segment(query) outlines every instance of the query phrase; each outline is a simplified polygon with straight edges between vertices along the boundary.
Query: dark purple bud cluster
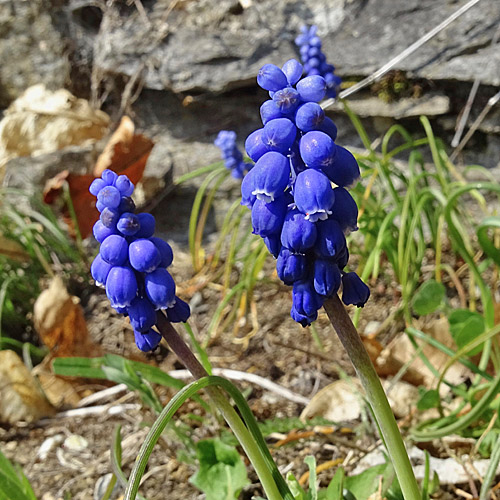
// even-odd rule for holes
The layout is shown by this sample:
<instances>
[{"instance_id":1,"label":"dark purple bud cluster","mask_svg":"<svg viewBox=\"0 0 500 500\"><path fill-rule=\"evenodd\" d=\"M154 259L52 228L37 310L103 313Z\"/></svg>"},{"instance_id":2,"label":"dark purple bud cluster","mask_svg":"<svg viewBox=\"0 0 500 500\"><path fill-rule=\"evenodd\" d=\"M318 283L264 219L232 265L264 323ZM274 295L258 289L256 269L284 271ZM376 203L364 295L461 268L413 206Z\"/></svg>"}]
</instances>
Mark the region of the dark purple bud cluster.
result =
<instances>
[{"instance_id":1,"label":"dark purple bud cluster","mask_svg":"<svg viewBox=\"0 0 500 500\"><path fill-rule=\"evenodd\" d=\"M315 75L321 75L325 80L327 87L326 97L335 98L342 81L340 77L334 74L335 68L334 66L326 62L326 57L322 51L322 43L317 34L317 26L314 25L309 27L305 25L301 27L301 34L294 40L299 49L301 58L306 76Z\"/></svg>"},{"instance_id":2,"label":"dark purple bud cluster","mask_svg":"<svg viewBox=\"0 0 500 500\"><path fill-rule=\"evenodd\" d=\"M237 179L242 179L247 171L249 171L253 166L252 164L244 162L242 153L239 150L236 144L236 133L232 131L221 130L213 143L220 149L226 168L230 170L233 177Z\"/></svg>"},{"instance_id":3,"label":"dark purple bud cluster","mask_svg":"<svg viewBox=\"0 0 500 500\"><path fill-rule=\"evenodd\" d=\"M134 331L136 344L143 351L150 351L157 347L162 336L152 328L156 322L156 310L165 309L170 322L185 322L190 314L189 305L176 296L174 280L167 270L173 260L173 252L169 244L160 238L154 237L155 219L151 214L145 213L134 214L135 205L131 197L135 185L124 175L118 175L110 170L105 170L100 178L96 178L92 183L89 190L97 199L97 207L100 213L100 218L94 225L93 232L96 239L101 245L99 253L94 260L91 267L91 273L97 285L105 287L107 295L113 308L122 314L128 315Z\"/></svg>"},{"instance_id":4,"label":"dark purple bud cluster","mask_svg":"<svg viewBox=\"0 0 500 500\"><path fill-rule=\"evenodd\" d=\"M257 163L242 180L242 203L251 209L253 232L263 238L267 247L277 260L277 274L284 283L293 286L293 302L291 316L305 327L317 318L317 312L326 298L336 293L342 284L344 303L362 307L369 297L369 289L355 273L343 272L349 257L345 235L357 228L358 209L354 200L346 188L355 183L360 176L359 167L353 155L346 149L335 144L337 129L332 120L326 117L318 102L324 98L327 84L322 76L312 75L301 79L303 66L292 58L280 68L268 63L259 70L257 81L262 88L268 91L271 98L261 106L261 117L264 126L249 135L245 144L248 156Z\"/></svg>"}]
</instances>

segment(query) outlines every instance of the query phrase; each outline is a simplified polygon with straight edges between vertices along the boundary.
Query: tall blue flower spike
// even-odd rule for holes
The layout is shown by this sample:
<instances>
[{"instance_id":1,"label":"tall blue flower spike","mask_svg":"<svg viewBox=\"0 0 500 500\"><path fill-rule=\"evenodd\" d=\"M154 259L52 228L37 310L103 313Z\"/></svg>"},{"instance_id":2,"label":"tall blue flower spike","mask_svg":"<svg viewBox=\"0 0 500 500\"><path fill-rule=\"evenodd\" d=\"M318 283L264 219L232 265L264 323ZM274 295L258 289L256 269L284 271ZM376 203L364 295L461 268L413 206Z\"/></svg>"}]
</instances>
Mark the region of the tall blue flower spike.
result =
<instances>
[{"instance_id":1,"label":"tall blue flower spike","mask_svg":"<svg viewBox=\"0 0 500 500\"><path fill-rule=\"evenodd\" d=\"M355 273L344 271L349 258L345 234L357 230L358 208L347 189L359 179L359 168L353 155L346 149L335 144L337 128L318 103L330 90L325 79L318 71L301 79L303 68L299 62L293 59L286 62L281 69L268 63L259 71L258 84L272 96L260 107L260 114L264 126L250 134L245 143L247 153L256 163L242 181L242 204L251 209L253 232L261 236L270 252L277 260L277 275L284 283L293 286L291 317L305 327L317 319L317 312L326 298L331 296L342 287L344 303L362 307L369 298L369 289ZM310 41L316 49L322 45L318 39ZM106 274L106 268L95 271ZM315 35L314 30L307 34Z\"/></svg>"},{"instance_id":2,"label":"tall blue flower spike","mask_svg":"<svg viewBox=\"0 0 500 500\"><path fill-rule=\"evenodd\" d=\"M326 86L326 97L333 98L337 96L338 90L342 81L341 78L334 73L335 67L327 62L325 54L322 51L322 43L317 34L317 26L314 25L309 27L305 25L301 27L301 34L294 40L299 50L300 54L306 76L314 75L318 75L324 78Z\"/></svg>"},{"instance_id":3,"label":"tall blue flower spike","mask_svg":"<svg viewBox=\"0 0 500 500\"><path fill-rule=\"evenodd\" d=\"M236 133L232 131L221 130L218 135L213 144L220 149L226 168L230 170L233 177L237 179L242 179L247 171L248 171L252 168L252 164L244 162L242 153L239 150L236 143Z\"/></svg>"},{"instance_id":4,"label":"tall blue flower spike","mask_svg":"<svg viewBox=\"0 0 500 500\"><path fill-rule=\"evenodd\" d=\"M129 316L134 332L136 344L141 351L151 351L157 347L163 337L152 328L156 322L156 310L164 309L170 322L186 322L190 314L189 305L175 295L175 282L166 268L171 265L173 258L172 247L162 239L153 236L155 228L155 218L150 214L144 213L134 214L135 206L130 197L134 190L134 184L124 175L118 175L110 170L105 170L100 178L94 179L89 190L98 200L96 205L102 214L92 230L96 239L101 244L99 252L91 266L91 273L97 285L104 287L112 306L120 313Z\"/></svg>"}]
</instances>

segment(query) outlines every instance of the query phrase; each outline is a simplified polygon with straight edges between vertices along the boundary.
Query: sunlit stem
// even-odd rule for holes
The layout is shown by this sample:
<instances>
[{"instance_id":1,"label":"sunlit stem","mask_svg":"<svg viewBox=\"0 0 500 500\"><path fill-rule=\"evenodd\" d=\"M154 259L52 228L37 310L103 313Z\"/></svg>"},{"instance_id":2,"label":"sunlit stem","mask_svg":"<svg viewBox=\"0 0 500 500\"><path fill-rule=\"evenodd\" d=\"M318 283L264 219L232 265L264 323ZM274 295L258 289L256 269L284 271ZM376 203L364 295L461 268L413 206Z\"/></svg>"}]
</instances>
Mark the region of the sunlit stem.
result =
<instances>
[{"instance_id":1,"label":"sunlit stem","mask_svg":"<svg viewBox=\"0 0 500 500\"><path fill-rule=\"evenodd\" d=\"M374 415L376 419L400 484L405 500L421 500L421 495L400 432L379 378L368 354L358 333L338 296L335 295L325 301L324 308L334 328L349 356L363 386Z\"/></svg>"},{"instance_id":2,"label":"sunlit stem","mask_svg":"<svg viewBox=\"0 0 500 500\"><path fill-rule=\"evenodd\" d=\"M275 481L263 455L255 441L245 425L221 390L216 387L207 387L206 390L212 400L232 430L245 452L253 466L261 482L263 488L269 500L282 500L283 498L279 491ZM162 312L159 312L157 316L157 328L171 349L190 372L197 379L209 376L207 372Z\"/></svg>"}]
</instances>

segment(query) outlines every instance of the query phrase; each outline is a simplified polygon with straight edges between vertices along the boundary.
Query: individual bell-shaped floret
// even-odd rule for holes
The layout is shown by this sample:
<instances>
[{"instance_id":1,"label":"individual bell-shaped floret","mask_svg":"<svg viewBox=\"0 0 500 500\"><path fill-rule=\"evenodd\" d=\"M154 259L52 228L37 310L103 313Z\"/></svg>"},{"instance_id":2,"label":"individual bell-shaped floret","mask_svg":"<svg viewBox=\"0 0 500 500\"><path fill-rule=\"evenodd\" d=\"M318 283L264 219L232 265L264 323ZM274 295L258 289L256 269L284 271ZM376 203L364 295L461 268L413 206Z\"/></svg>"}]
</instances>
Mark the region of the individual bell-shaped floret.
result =
<instances>
[{"instance_id":1,"label":"individual bell-shaped floret","mask_svg":"<svg viewBox=\"0 0 500 500\"><path fill-rule=\"evenodd\" d=\"M130 181L126 175L119 175L114 183L114 186L120 191L121 195L122 196L129 197L133 194L134 188L134 184Z\"/></svg>"},{"instance_id":2,"label":"individual bell-shaped floret","mask_svg":"<svg viewBox=\"0 0 500 500\"><path fill-rule=\"evenodd\" d=\"M280 68L273 64L265 64L259 71L257 75L257 82L259 86L265 90L272 91L277 91L287 86L288 84L287 78L284 72Z\"/></svg>"},{"instance_id":3,"label":"individual bell-shaped floret","mask_svg":"<svg viewBox=\"0 0 500 500\"><path fill-rule=\"evenodd\" d=\"M152 329L149 329L147 332L143 333L134 330L135 342L137 346L140 350L144 352L148 352L154 350L160 344L162 337L159 333Z\"/></svg>"},{"instance_id":4,"label":"individual bell-shaped floret","mask_svg":"<svg viewBox=\"0 0 500 500\"><path fill-rule=\"evenodd\" d=\"M115 172L109 169L106 169L102 172L101 177L107 185L114 185L115 181L117 180L118 176Z\"/></svg>"},{"instance_id":5,"label":"individual bell-shaped floret","mask_svg":"<svg viewBox=\"0 0 500 500\"><path fill-rule=\"evenodd\" d=\"M322 169L326 166L331 165L336 155L336 151L337 147L331 137L320 131L309 131L300 139L300 153L303 160L308 167L316 169Z\"/></svg>"},{"instance_id":6,"label":"individual bell-shaped floret","mask_svg":"<svg viewBox=\"0 0 500 500\"><path fill-rule=\"evenodd\" d=\"M316 225L318 233L314 249L316 254L320 257L325 258L331 258L339 256L346 246L346 238L340 226L337 221L329 217L327 220L319 221Z\"/></svg>"},{"instance_id":7,"label":"individual bell-shaped floret","mask_svg":"<svg viewBox=\"0 0 500 500\"><path fill-rule=\"evenodd\" d=\"M101 243L109 236L113 234L117 234L117 232L116 228L112 227L107 227L103 224L101 220L99 220L94 224L93 229L93 234L96 240L100 243Z\"/></svg>"},{"instance_id":8,"label":"individual bell-shaped floret","mask_svg":"<svg viewBox=\"0 0 500 500\"><path fill-rule=\"evenodd\" d=\"M298 174L294 186L294 199L297 207L302 213L306 215L306 219L312 222L326 219L331 213L331 208L334 202L335 196L330 181L324 174L317 170L312 169L308 169Z\"/></svg>"},{"instance_id":9,"label":"individual bell-shaped floret","mask_svg":"<svg viewBox=\"0 0 500 500\"><path fill-rule=\"evenodd\" d=\"M132 198L128 196L122 196L121 199L120 204L117 210L120 214L123 213L127 212L132 213L136 210L136 206Z\"/></svg>"},{"instance_id":10,"label":"individual bell-shaped floret","mask_svg":"<svg viewBox=\"0 0 500 500\"><path fill-rule=\"evenodd\" d=\"M329 259L315 259L313 273L313 281L315 290L321 295L326 296L330 296L337 292L341 283L341 273L339 267Z\"/></svg>"},{"instance_id":11,"label":"individual bell-shaped floret","mask_svg":"<svg viewBox=\"0 0 500 500\"><path fill-rule=\"evenodd\" d=\"M326 166L321 167L323 171L337 186L344 187L350 187L360 178L360 172L358 164L353 155L346 149L340 146L336 146L336 154L333 162Z\"/></svg>"},{"instance_id":12,"label":"individual bell-shaped floret","mask_svg":"<svg viewBox=\"0 0 500 500\"><path fill-rule=\"evenodd\" d=\"M325 114L323 110L320 105L315 102L306 102L300 106L297 110L295 117L295 122L297 127L304 132L306 132L319 129L323 122L325 118Z\"/></svg>"},{"instance_id":13,"label":"individual bell-shaped floret","mask_svg":"<svg viewBox=\"0 0 500 500\"><path fill-rule=\"evenodd\" d=\"M304 327L310 326L317 319L318 315L317 311L310 315L306 315L299 313L293 304L291 309L290 314L293 320L300 324Z\"/></svg>"},{"instance_id":14,"label":"individual bell-shaped floret","mask_svg":"<svg viewBox=\"0 0 500 500\"><path fill-rule=\"evenodd\" d=\"M290 120L286 118L277 118L266 123L263 130L262 137L262 141L269 151L275 151L281 153L287 153L294 143L297 133L297 129L294 123Z\"/></svg>"},{"instance_id":15,"label":"individual bell-shaped floret","mask_svg":"<svg viewBox=\"0 0 500 500\"><path fill-rule=\"evenodd\" d=\"M302 280L307 277L307 260L305 255L292 253L291 251L284 247L282 247L277 260L276 267L278 277L287 285L292 285L294 282Z\"/></svg>"},{"instance_id":16,"label":"individual bell-shaped floret","mask_svg":"<svg viewBox=\"0 0 500 500\"><path fill-rule=\"evenodd\" d=\"M89 191L92 195L97 196L100 190L107 186L106 182L102 179L101 178L97 178L92 181L92 182L89 188Z\"/></svg>"},{"instance_id":17,"label":"individual bell-shaped floret","mask_svg":"<svg viewBox=\"0 0 500 500\"><path fill-rule=\"evenodd\" d=\"M150 241L154 243L159 252L161 260L160 259L159 267L166 268L170 266L173 261L173 252L171 246L167 242L160 238L156 237L150 237Z\"/></svg>"},{"instance_id":18,"label":"individual bell-shaped floret","mask_svg":"<svg viewBox=\"0 0 500 500\"><path fill-rule=\"evenodd\" d=\"M135 214L128 212L124 212L120 217L117 223L117 228L123 235L128 236L132 236L136 235L140 228L139 218Z\"/></svg>"},{"instance_id":19,"label":"individual bell-shaped floret","mask_svg":"<svg viewBox=\"0 0 500 500\"><path fill-rule=\"evenodd\" d=\"M144 278L146 294L156 309L165 309L173 306L175 302L175 283L169 272L161 268L159 268L154 271L146 274Z\"/></svg>"},{"instance_id":20,"label":"individual bell-shaped floret","mask_svg":"<svg viewBox=\"0 0 500 500\"><path fill-rule=\"evenodd\" d=\"M349 273L345 273L342 277L342 284L343 288L342 299L345 305L355 305L358 307L363 307L367 301L370 295L370 289L354 271Z\"/></svg>"},{"instance_id":21,"label":"individual bell-shaped floret","mask_svg":"<svg viewBox=\"0 0 500 500\"><path fill-rule=\"evenodd\" d=\"M297 253L304 253L313 246L316 240L317 235L316 224L306 219L306 216L297 209L293 209L288 211L285 218L281 234L281 242L283 246Z\"/></svg>"},{"instance_id":22,"label":"individual bell-shaped floret","mask_svg":"<svg viewBox=\"0 0 500 500\"><path fill-rule=\"evenodd\" d=\"M294 113L298 106L301 101L299 94L296 90L291 87L286 87L274 93L272 99L276 104L281 113L286 114Z\"/></svg>"},{"instance_id":23,"label":"individual bell-shaped floret","mask_svg":"<svg viewBox=\"0 0 500 500\"><path fill-rule=\"evenodd\" d=\"M324 299L315 291L312 280L302 280L294 283L292 294L292 300L294 309L300 314L309 317L313 316L322 307Z\"/></svg>"},{"instance_id":24,"label":"individual bell-shaped floret","mask_svg":"<svg viewBox=\"0 0 500 500\"><path fill-rule=\"evenodd\" d=\"M251 133L247 138L245 142L245 149L249 157L255 162L264 154L269 151L269 150L263 141L263 133L264 129L260 128Z\"/></svg>"},{"instance_id":25,"label":"individual bell-shaped floret","mask_svg":"<svg viewBox=\"0 0 500 500\"><path fill-rule=\"evenodd\" d=\"M265 203L264 201L257 199L252 208L251 216L253 229L253 233L265 237L280 233L287 210L287 203L285 197L281 197L270 203Z\"/></svg>"},{"instance_id":26,"label":"individual bell-shaped floret","mask_svg":"<svg viewBox=\"0 0 500 500\"><path fill-rule=\"evenodd\" d=\"M344 233L347 234L358 229L357 223L358 213L358 208L356 202L347 190L342 187L337 187L334 189L335 197L335 201L333 206L331 218L335 219L339 224Z\"/></svg>"},{"instance_id":27,"label":"individual bell-shaped floret","mask_svg":"<svg viewBox=\"0 0 500 500\"><path fill-rule=\"evenodd\" d=\"M117 223L120 217L121 213L119 210L106 207L104 207L100 215L100 220L105 227L112 228L116 228Z\"/></svg>"},{"instance_id":28,"label":"individual bell-shaped floret","mask_svg":"<svg viewBox=\"0 0 500 500\"><path fill-rule=\"evenodd\" d=\"M136 238L148 238L154 235L155 227L155 220L154 216L148 213L138 213L137 216L139 221L140 229L135 235Z\"/></svg>"},{"instance_id":29,"label":"individual bell-shaped floret","mask_svg":"<svg viewBox=\"0 0 500 500\"><path fill-rule=\"evenodd\" d=\"M325 117L321 124L319 125L318 130L319 130L325 133L334 141L336 140L337 136L337 128L334 122L329 117L325 116Z\"/></svg>"},{"instance_id":30,"label":"individual bell-shaped floret","mask_svg":"<svg viewBox=\"0 0 500 500\"><path fill-rule=\"evenodd\" d=\"M295 59L291 59L286 61L282 67L282 71L283 71L287 79L289 85L295 85L300 79L302 75L303 71L303 66Z\"/></svg>"},{"instance_id":31,"label":"individual bell-shaped floret","mask_svg":"<svg viewBox=\"0 0 500 500\"><path fill-rule=\"evenodd\" d=\"M241 185L241 190L242 198L241 205L247 206L250 209L252 209L254 203L257 198L253 192L255 188L254 181L254 168L243 178Z\"/></svg>"},{"instance_id":32,"label":"individual bell-shaped floret","mask_svg":"<svg viewBox=\"0 0 500 500\"><path fill-rule=\"evenodd\" d=\"M266 246L273 257L277 258L280 252L281 248L280 235L278 234L273 234L267 237L263 237L263 240Z\"/></svg>"},{"instance_id":33,"label":"individual bell-shaped floret","mask_svg":"<svg viewBox=\"0 0 500 500\"><path fill-rule=\"evenodd\" d=\"M302 100L306 102L317 102L321 101L324 97L326 92L326 83L323 77L318 75L311 75L301 80L297 83L296 88Z\"/></svg>"},{"instance_id":34,"label":"individual bell-shaped floret","mask_svg":"<svg viewBox=\"0 0 500 500\"><path fill-rule=\"evenodd\" d=\"M284 117L277 104L273 99L271 99L266 101L261 105L260 110L260 114L262 122L264 125L271 120L278 118L282 118Z\"/></svg>"},{"instance_id":35,"label":"individual bell-shaped floret","mask_svg":"<svg viewBox=\"0 0 500 500\"><path fill-rule=\"evenodd\" d=\"M129 244L128 255L131 266L136 270L140 272L150 273L158 267L161 261L160 253L155 244L148 239L138 239Z\"/></svg>"},{"instance_id":36,"label":"individual bell-shaped floret","mask_svg":"<svg viewBox=\"0 0 500 500\"><path fill-rule=\"evenodd\" d=\"M136 296L138 288L137 281L134 271L129 266L114 266L109 272L106 281L106 294L110 301L113 307L126 307L130 305Z\"/></svg>"},{"instance_id":37,"label":"individual bell-shaped floret","mask_svg":"<svg viewBox=\"0 0 500 500\"><path fill-rule=\"evenodd\" d=\"M156 322L156 310L147 298L136 297L128 308L128 313L131 325L135 331L143 333L147 332Z\"/></svg>"},{"instance_id":38,"label":"individual bell-shaped floret","mask_svg":"<svg viewBox=\"0 0 500 500\"><path fill-rule=\"evenodd\" d=\"M106 282L107 277L109 273L113 266L102 259L101 255L99 253L93 261L91 265L91 274L96 283L96 285L104 287Z\"/></svg>"},{"instance_id":39,"label":"individual bell-shaped floret","mask_svg":"<svg viewBox=\"0 0 500 500\"><path fill-rule=\"evenodd\" d=\"M336 264L338 265L339 269L343 270L347 264L349 260L349 253L348 249L346 245L335 257Z\"/></svg>"},{"instance_id":40,"label":"individual bell-shaped floret","mask_svg":"<svg viewBox=\"0 0 500 500\"><path fill-rule=\"evenodd\" d=\"M113 234L107 237L102 243L100 249L100 254L104 261L114 266L119 266L127 262L129 246L127 240L122 236Z\"/></svg>"},{"instance_id":41,"label":"individual bell-shaped floret","mask_svg":"<svg viewBox=\"0 0 500 500\"><path fill-rule=\"evenodd\" d=\"M186 322L190 315L190 308L188 304L177 296L175 298L175 304L171 307L166 310L167 317L169 321L175 323Z\"/></svg>"},{"instance_id":42,"label":"individual bell-shaped floret","mask_svg":"<svg viewBox=\"0 0 500 500\"><path fill-rule=\"evenodd\" d=\"M262 156L257 162L251 172L252 179L254 188L252 192L258 199L268 203L273 201L278 197L282 196L289 182L290 174L290 164L288 159L280 153L270 151Z\"/></svg>"},{"instance_id":43,"label":"individual bell-shaped floret","mask_svg":"<svg viewBox=\"0 0 500 500\"><path fill-rule=\"evenodd\" d=\"M121 197L121 193L116 187L108 185L104 187L98 192L97 199L100 203L106 207L111 208L116 208L120 205Z\"/></svg>"}]
</instances>

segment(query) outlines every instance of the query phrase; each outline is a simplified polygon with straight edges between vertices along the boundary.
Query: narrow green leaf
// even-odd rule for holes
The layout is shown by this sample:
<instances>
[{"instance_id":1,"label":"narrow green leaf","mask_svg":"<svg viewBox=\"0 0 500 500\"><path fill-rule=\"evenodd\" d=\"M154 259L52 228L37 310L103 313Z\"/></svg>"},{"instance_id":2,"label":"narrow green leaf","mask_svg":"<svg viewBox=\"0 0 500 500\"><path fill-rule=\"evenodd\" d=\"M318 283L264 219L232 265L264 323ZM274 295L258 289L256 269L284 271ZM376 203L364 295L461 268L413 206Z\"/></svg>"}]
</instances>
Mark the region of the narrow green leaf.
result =
<instances>
[{"instance_id":1,"label":"narrow green leaf","mask_svg":"<svg viewBox=\"0 0 500 500\"><path fill-rule=\"evenodd\" d=\"M325 500L342 500L343 496L342 492L343 492L344 473L344 469L341 467L339 467L327 488L326 493Z\"/></svg>"}]
</instances>

